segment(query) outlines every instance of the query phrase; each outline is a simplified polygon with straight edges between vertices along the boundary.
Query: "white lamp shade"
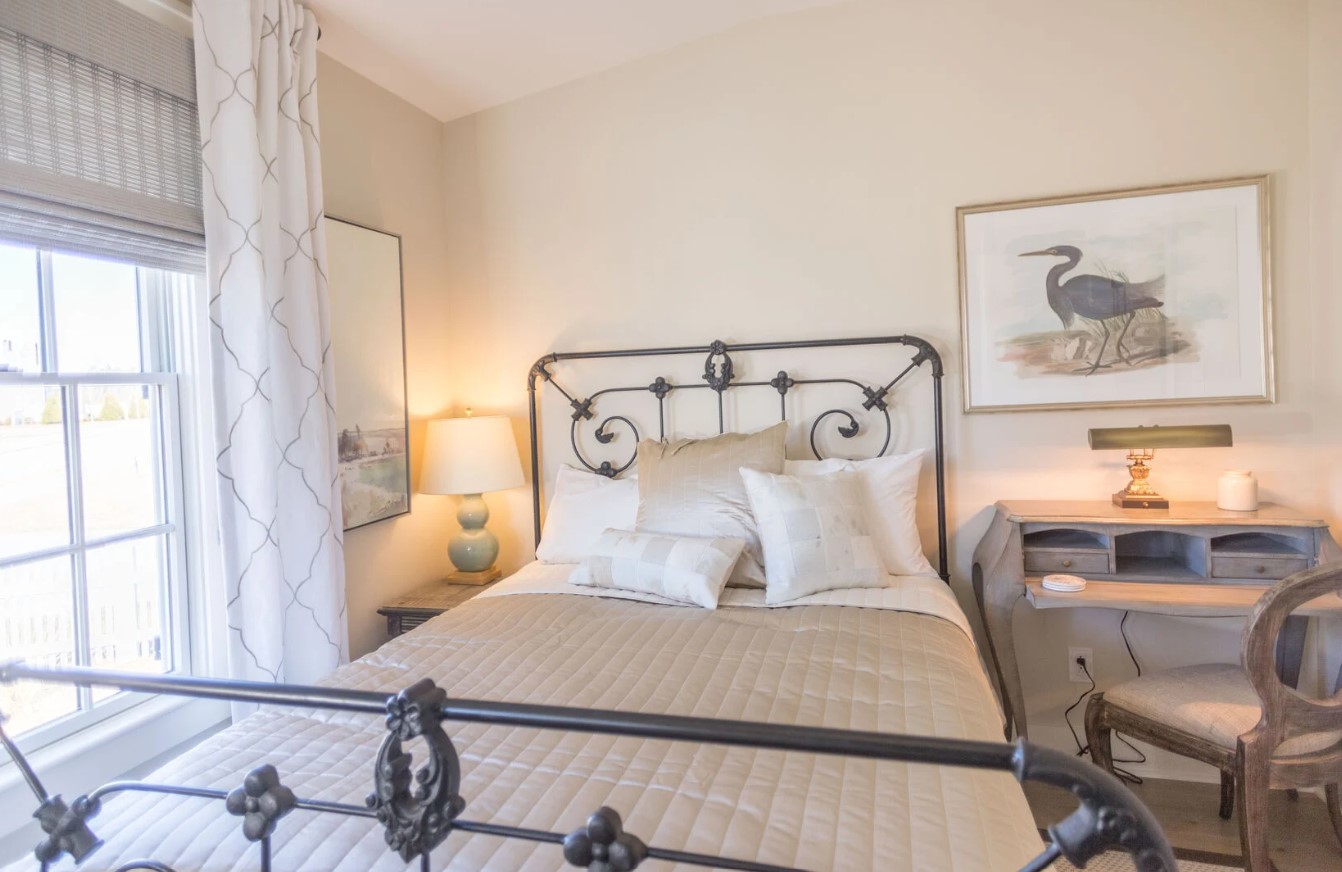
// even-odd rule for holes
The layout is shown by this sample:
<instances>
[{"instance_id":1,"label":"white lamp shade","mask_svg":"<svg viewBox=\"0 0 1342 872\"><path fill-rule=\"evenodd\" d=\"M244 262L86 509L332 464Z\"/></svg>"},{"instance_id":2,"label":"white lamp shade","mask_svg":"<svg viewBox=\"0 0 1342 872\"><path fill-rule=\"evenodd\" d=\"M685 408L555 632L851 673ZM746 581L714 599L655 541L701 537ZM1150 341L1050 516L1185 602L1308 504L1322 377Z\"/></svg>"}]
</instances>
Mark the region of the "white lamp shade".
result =
<instances>
[{"instance_id":1,"label":"white lamp shade","mask_svg":"<svg viewBox=\"0 0 1342 872\"><path fill-rule=\"evenodd\" d=\"M507 417L488 416L431 420L428 424L424 465L419 489L421 493L450 495L473 494L504 490L521 486L524 480L510 421Z\"/></svg>"}]
</instances>

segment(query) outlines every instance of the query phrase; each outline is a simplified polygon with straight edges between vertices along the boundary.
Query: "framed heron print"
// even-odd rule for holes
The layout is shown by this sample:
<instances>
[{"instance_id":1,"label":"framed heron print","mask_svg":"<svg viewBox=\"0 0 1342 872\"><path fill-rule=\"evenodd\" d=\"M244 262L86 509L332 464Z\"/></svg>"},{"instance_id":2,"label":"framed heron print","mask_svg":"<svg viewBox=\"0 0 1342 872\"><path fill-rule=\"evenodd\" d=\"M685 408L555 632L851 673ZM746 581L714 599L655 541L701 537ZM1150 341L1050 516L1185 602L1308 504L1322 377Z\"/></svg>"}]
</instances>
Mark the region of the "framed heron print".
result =
<instances>
[{"instance_id":1,"label":"framed heron print","mask_svg":"<svg viewBox=\"0 0 1342 872\"><path fill-rule=\"evenodd\" d=\"M1266 402L1273 400L1268 177L1255 177L958 208L963 388L966 412L1127 405Z\"/></svg>"},{"instance_id":2,"label":"framed heron print","mask_svg":"<svg viewBox=\"0 0 1342 872\"><path fill-rule=\"evenodd\" d=\"M410 512L410 490L402 277L400 236L327 216L326 223L329 312L335 368L335 409L344 529L351 529Z\"/></svg>"}]
</instances>

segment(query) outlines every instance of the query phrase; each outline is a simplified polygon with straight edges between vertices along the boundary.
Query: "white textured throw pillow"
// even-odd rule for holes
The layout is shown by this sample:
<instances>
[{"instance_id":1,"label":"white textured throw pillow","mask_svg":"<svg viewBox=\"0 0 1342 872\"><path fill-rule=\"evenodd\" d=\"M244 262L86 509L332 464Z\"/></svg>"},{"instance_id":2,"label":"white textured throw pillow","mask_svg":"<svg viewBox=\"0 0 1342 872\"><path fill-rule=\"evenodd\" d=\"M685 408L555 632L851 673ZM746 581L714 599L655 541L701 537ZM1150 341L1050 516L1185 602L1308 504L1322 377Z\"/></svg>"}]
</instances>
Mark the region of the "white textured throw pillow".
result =
<instances>
[{"instance_id":1,"label":"white textured throw pillow","mask_svg":"<svg viewBox=\"0 0 1342 872\"><path fill-rule=\"evenodd\" d=\"M820 476L772 475L745 468L741 472L761 534L767 578L765 598L767 604L778 604L824 590L885 586L887 575L873 538L868 534L864 517L862 489L859 473L842 471Z\"/></svg>"},{"instance_id":2,"label":"white textured throw pillow","mask_svg":"<svg viewBox=\"0 0 1342 872\"><path fill-rule=\"evenodd\" d=\"M746 550L728 583L736 586L765 587L763 557L755 521L740 473L743 467L776 474L782 472L787 425L782 423L751 434L730 433L705 439L683 439L667 442L644 440L638 446L637 461L640 495L636 531L703 538L734 538L746 541Z\"/></svg>"},{"instance_id":3,"label":"white textured throw pillow","mask_svg":"<svg viewBox=\"0 0 1342 872\"><path fill-rule=\"evenodd\" d=\"M720 595L745 546L744 540L725 538L709 539L678 537L607 529L599 538L594 550L574 571L568 580L574 584L629 590L651 594L715 610Z\"/></svg>"},{"instance_id":4,"label":"white textured throw pillow","mask_svg":"<svg viewBox=\"0 0 1342 872\"><path fill-rule=\"evenodd\" d=\"M864 460L829 459L818 461L786 461L783 470L785 474L801 476L823 475L838 471L857 471L862 477L865 516L888 573L892 575L936 575L935 571L924 554L916 523L917 492L922 461L921 451Z\"/></svg>"},{"instance_id":5,"label":"white textured throw pillow","mask_svg":"<svg viewBox=\"0 0 1342 872\"><path fill-rule=\"evenodd\" d=\"M557 473L554 493L545 516L541 540L536 550L537 559L545 563L579 563L591 553L602 533L609 528L628 529L635 524L638 506L638 485L636 479L615 479L563 465Z\"/></svg>"}]
</instances>

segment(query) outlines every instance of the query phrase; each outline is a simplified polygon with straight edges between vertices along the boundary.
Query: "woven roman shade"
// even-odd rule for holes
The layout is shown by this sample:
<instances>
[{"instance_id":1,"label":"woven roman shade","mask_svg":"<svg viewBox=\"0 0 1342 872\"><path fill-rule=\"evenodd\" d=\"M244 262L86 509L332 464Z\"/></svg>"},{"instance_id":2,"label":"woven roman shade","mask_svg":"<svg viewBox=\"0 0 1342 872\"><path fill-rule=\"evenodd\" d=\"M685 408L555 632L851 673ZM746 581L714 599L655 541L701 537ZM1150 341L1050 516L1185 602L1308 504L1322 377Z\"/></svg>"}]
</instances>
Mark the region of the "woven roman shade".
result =
<instances>
[{"instance_id":1,"label":"woven roman shade","mask_svg":"<svg viewBox=\"0 0 1342 872\"><path fill-rule=\"evenodd\" d=\"M201 168L191 40L112 0L0 0L0 238L125 260L167 269L196 272L203 268L204 240L201 213Z\"/></svg>"}]
</instances>

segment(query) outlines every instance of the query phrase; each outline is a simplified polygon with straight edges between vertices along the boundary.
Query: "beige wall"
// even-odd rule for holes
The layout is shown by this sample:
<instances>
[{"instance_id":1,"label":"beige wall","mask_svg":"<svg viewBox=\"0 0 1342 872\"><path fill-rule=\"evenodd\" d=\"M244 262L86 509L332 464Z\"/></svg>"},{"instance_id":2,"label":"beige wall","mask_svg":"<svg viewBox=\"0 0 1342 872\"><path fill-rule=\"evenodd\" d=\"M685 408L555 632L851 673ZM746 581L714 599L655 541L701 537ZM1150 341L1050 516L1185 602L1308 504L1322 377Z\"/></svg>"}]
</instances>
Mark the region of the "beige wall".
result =
<instances>
[{"instance_id":1,"label":"beige wall","mask_svg":"<svg viewBox=\"0 0 1342 872\"><path fill-rule=\"evenodd\" d=\"M425 419L440 415L450 402L448 332L455 322L446 281L446 229L442 191L442 124L325 56L319 56L319 115L322 136L323 180L327 214L401 234L402 245L412 469L412 480L417 481ZM375 611L383 601L444 574L449 569L444 538L454 521L446 498L414 495L411 514L347 532L345 538L348 620L352 655L365 654L386 640L385 621Z\"/></svg>"},{"instance_id":2,"label":"beige wall","mask_svg":"<svg viewBox=\"0 0 1342 872\"><path fill-rule=\"evenodd\" d=\"M933 338L951 369L948 427L955 584L963 595L968 559L998 497L1103 498L1123 481L1121 456L1086 450L1087 427L1228 421L1235 428L1236 448L1163 453L1157 467L1160 488L1178 499L1212 499L1218 472L1231 465L1257 471L1265 497L1338 519L1342 506L1317 469L1338 462L1337 413L1320 409L1320 397L1336 393L1337 327L1317 322L1321 293L1311 280L1310 243L1309 9L1305 0L1151 0L1097 5L1061 0L894 3L857 1L759 22L449 124L444 129L446 345L439 354L452 378L454 403L525 418L523 376L534 357L553 349L837 336L907 331ZM1272 172L1278 397L1276 405L980 415L960 415L954 208L960 204ZM1029 705L1043 735L1062 742L1061 708L1084 689L1065 681L1066 646L1094 646L1101 683L1131 675L1112 612L1041 614L1026 609L1018 615ZM1134 616L1127 625L1145 667L1237 655L1238 624ZM531 555L528 493L490 495L509 570Z\"/></svg>"}]
</instances>

